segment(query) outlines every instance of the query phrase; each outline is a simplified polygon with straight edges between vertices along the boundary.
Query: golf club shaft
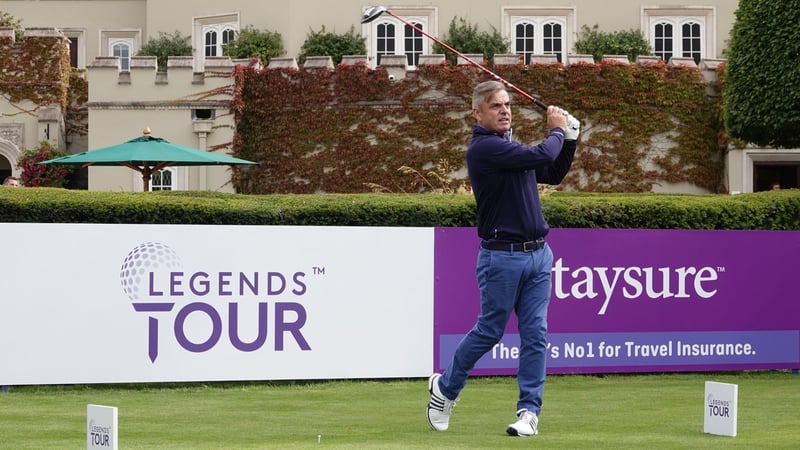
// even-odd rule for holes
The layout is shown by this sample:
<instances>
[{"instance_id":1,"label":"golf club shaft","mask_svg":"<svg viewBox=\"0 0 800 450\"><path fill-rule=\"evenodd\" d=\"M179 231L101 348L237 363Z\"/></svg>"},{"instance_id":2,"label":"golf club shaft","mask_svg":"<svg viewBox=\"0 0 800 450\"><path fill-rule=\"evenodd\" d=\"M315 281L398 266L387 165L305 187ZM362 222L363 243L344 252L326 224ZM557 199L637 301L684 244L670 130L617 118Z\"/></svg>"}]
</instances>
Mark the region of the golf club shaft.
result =
<instances>
[{"instance_id":1,"label":"golf club shaft","mask_svg":"<svg viewBox=\"0 0 800 450\"><path fill-rule=\"evenodd\" d=\"M505 85L509 88L523 96L532 102L537 106L546 111L549 106L538 99L527 93L482 65L473 60L452 47L399 16L386 9L385 13L390 15L396 19L409 26L415 30L462 58L469 63L480 69Z\"/></svg>"}]
</instances>

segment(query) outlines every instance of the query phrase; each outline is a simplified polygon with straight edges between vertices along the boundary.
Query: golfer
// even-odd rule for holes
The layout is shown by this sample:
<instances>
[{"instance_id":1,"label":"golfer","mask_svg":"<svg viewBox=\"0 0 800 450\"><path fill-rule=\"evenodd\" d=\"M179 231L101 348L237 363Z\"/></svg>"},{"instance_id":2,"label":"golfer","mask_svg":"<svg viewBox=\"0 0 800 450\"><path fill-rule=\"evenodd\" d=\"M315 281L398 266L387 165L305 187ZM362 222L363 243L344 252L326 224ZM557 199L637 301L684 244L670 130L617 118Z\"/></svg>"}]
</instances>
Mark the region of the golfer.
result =
<instances>
[{"instance_id":1,"label":"golfer","mask_svg":"<svg viewBox=\"0 0 800 450\"><path fill-rule=\"evenodd\" d=\"M521 342L518 367L519 398L516 407L517 420L506 428L507 433L516 436L529 436L537 434L545 377L547 313L551 290L551 272L553 255L545 240L549 228L542 211L536 183L559 184L569 170L575 153L580 123L564 110L553 106L547 107L548 136L538 145L530 146L511 140L512 118L509 95L504 84L496 81L488 81L478 84L473 92L472 109L475 121L472 140L467 151L468 172L477 205L477 228L481 243L477 260L476 275L480 292L480 313L474 326L459 344L448 367L443 374L433 374L429 379L430 401L426 410L429 423L436 432L448 429L450 414L474 364L501 339L512 312L517 314Z\"/></svg>"}]
</instances>

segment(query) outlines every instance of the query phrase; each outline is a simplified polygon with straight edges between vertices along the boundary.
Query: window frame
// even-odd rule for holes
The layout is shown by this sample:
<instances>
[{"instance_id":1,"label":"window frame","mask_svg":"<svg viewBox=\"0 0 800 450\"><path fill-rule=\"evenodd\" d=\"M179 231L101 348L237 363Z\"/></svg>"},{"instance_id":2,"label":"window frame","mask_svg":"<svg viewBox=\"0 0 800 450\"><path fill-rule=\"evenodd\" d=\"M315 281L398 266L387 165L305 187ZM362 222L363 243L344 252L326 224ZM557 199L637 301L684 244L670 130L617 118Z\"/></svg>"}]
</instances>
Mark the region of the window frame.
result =
<instances>
[{"instance_id":1,"label":"window frame","mask_svg":"<svg viewBox=\"0 0 800 450\"><path fill-rule=\"evenodd\" d=\"M82 28L61 28L60 30L68 39L72 40L75 39L77 50L75 57L76 64L75 68L80 69L86 69L86 29Z\"/></svg>"},{"instance_id":2,"label":"window frame","mask_svg":"<svg viewBox=\"0 0 800 450\"><path fill-rule=\"evenodd\" d=\"M113 39L109 41L109 56L119 57L119 67L120 71L130 71L130 65L131 57L133 54L133 43L128 39ZM119 55L117 52L118 47L120 50L124 49L127 55L122 54L121 50Z\"/></svg>"},{"instance_id":3,"label":"window frame","mask_svg":"<svg viewBox=\"0 0 800 450\"><path fill-rule=\"evenodd\" d=\"M368 60L372 68L379 64L378 45L379 34L377 29L381 26L392 25L395 31L394 36L394 46L393 53L381 53L381 55L387 54L404 55L409 59L410 54L417 55L414 62L418 61L419 55L431 55L433 43L431 39L415 30L391 15L385 15L369 23L362 25L362 34L365 38L367 49ZM422 31L433 36L437 36L437 27L438 7L392 7L392 13L403 19L417 26L421 25ZM415 34L422 34L413 38L421 43L421 48L406 52L406 31L407 27ZM408 67L412 70L416 68L416 64L410 64L407 58Z\"/></svg>"},{"instance_id":4,"label":"window frame","mask_svg":"<svg viewBox=\"0 0 800 450\"><path fill-rule=\"evenodd\" d=\"M151 192L164 191L173 191L178 190L178 182L177 178L179 173L178 168L174 166L170 166L162 169L157 172L151 174L150 177L149 189ZM163 172L170 172L170 182L169 186L162 185L164 183L158 184L154 183L154 176L158 174L159 176L163 177Z\"/></svg>"},{"instance_id":5,"label":"window frame","mask_svg":"<svg viewBox=\"0 0 800 450\"><path fill-rule=\"evenodd\" d=\"M511 34L510 38L511 46L510 52L519 55L523 55L523 59L526 65L530 62L531 56L536 55L555 54L560 62L565 63L567 56L566 42L567 38L565 30L567 29L566 21L564 17L552 16L512 16L510 26ZM548 52L544 49L545 45L544 27L555 23L561 27L561 50L558 52ZM529 25L533 27L533 46L532 52L521 52L517 49L517 45L518 38L516 34L516 28L521 25Z\"/></svg>"},{"instance_id":6,"label":"window frame","mask_svg":"<svg viewBox=\"0 0 800 450\"><path fill-rule=\"evenodd\" d=\"M510 43L509 53L519 54L516 49L516 26L525 22L530 22L534 27L534 45L533 52L529 55L539 55L544 54L544 36L543 32L544 26L550 23L558 23L561 27L561 51L557 53L551 52L550 54L561 55L560 61L564 64L568 64L568 57L573 47L577 26L576 7L559 7L515 6L515 7L502 7L501 33Z\"/></svg>"},{"instance_id":7,"label":"window frame","mask_svg":"<svg viewBox=\"0 0 800 450\"><path fill-rule=\"evenodd\" d=\"M124 45L128 46L129 54L127 61L127 69L122 59L120 61L118 68L121 71L129 71L130 65L130 58L136 55L141 48L141 30L137 29L132 29L122 30L119 29L115 30L100 30L100 55L105 56L114 56L113 48L117 45Z\"/></svg>"},{"instance_id":8,"label":"window frame","mask_svg":"<svg viewBox=\"0 0 800 450\"><path fill-rule=\"evenodd\" d=\"M236 24L229 22L225 23L204 25L202 29L203 39L203 56L206 57L225 56L224 45L236 38L238 32L238 28ZM213 47L216 54L210 55L207 54L210 47L207 41L207 37L209 33L214 33L217 39Z\"/></svg>"},{"instance_id":9,"label":"window frame","mask_svg":"<svg viewBox=\"0 0 800 450\"><path fill-rule=\"evenodd\" d=\"M191 40L194 51L194 70L197 72L204 72L206 56L206 32L216 32L219 39L216 45L217 56L223 55L222 45L223 35L226 31L233 31L234 39L238 34L241 29L240 12L230 12L211 15L201 16L196 16L192 18L193 27Z\"/></svg>"},{"instance_id":10,"label":"window frame","mask_svg":"<svg viewBox=\"0 0 800 450\"><path fill-rule=\"evenodd\" d=\"M683 26L693 22L700 26L700 34L699 57L694 61L698 64L704 59L713 59L716 55L716 7L671 6L673 7L642 7L642 22L641 27L652 49L656 49L656 38L655 29L658 24L665 23L672 25L673 30L672 43L673 41L672 57L684 57L683 38Z\"/></svg>"}]
</instances>

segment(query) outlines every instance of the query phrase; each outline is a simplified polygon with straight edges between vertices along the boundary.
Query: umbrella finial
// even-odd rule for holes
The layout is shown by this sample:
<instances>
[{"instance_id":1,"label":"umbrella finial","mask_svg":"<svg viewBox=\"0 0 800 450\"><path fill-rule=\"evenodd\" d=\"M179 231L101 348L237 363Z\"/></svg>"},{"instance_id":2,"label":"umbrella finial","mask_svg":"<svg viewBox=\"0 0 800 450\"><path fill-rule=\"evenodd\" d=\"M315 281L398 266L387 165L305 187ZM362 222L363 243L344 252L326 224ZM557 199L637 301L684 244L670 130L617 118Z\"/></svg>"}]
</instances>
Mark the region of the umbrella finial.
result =
<instances>
[{"instance_id":1,"label":"umbrella finial","mask_svg":"<svg viewBox=\"0 0 800 450\"><path fill-rule=\"evenodd\" d=\"M147 128L144 128L143 133L144 136L149 136L151 135L151 131L149 127L145 127Z\"/></svg>"}]
</instances>

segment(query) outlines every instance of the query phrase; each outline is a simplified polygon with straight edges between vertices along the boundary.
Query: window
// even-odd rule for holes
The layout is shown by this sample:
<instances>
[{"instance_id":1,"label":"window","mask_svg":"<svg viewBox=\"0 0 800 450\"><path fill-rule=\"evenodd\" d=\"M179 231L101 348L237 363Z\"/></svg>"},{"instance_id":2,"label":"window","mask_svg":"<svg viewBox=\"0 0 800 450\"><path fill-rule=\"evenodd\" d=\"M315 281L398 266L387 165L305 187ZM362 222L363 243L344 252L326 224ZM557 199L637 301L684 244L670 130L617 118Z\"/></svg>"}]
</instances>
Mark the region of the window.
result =
<instances>
[{"instance_id":1,"label":"window","mask_svg":"<svg viewBox=\"0 0 800 450\"><path fill-rule=\"evenodd\" d=\"M69 38L70 63L70 67L74 68L78 68L78 50L79 46L77 38Z\"/></svg>"},{"instance_id":2,"label":"window","mask_svg":"<svg viewBox=\"0 0 800 450\"><path fill-rule=\"evenodd\" d=\"M204 72L205 58L210 57L225 56L223 49L223 45L228 43L235 39L240 29L239 13L230 13L217 15L197 17L193 18L192 47L199 50L195 52L194 59L194 67L196 72Z\"/></svg>"},{"instance_id":3,"label":"window","mask_svg":"<svg viewBox=\"0 0 800 450\"><path fill-rule=\"evenodd\" d=\"M85 45L86 45L85 30L73 28L64 28L60 31L69 39L70 59L71 68L85 68L86 64Z\"/></svg>"},{"instance_id":4,"label":"window","mask_svg":"<svg viewBox=\"0 0 800 450\"><path fill-rule=\"evenodd\" d=\"M167 168L151 174L150 185L150 191L170 191L176 189L175 176L174 178L176 168Z\"/></svg>"},{"instance_id":5,"label":"window","mask_svg":"<svg viewBox=\"0 0 800 450\"><path fill-rule=\"evenodd\" d=\"M206 26L204 28L204 52L206 57L213 56L225 56L224 51L224 45L234 40L236 35L235 24L226 23L228 24L218 24Z\"/></svg>"},{"instance_id":6,"label":"window","mask_svg":"<svg viewBox=\"0 0 800 450\"><path fill-rule=\"evenodd\" d=\"M754 176L753 183L753 191L755 192L775 189L776 184L778 189L787 189L800 188L800 162L777 162L765 164L753 164L753 172Z\"/></svg>"},{"instance_id":7,"label":"window","mask_svg":"<svg viewBox=\"0 0 800 450\"><path fill-rule=\"evenodd\" d=\"M130 58L136 54L141 46L141 33L137 30L103 30L101 33L101 39L102 51L104 56L114 56L119 57L119 69L122 71L130 71Z\"/></svg>"},{"instance_id":8,"label":"window","mask_svg":"<svg viewBox=\"0 0 800 450\"><path fill-rule=\"evenodd\" d=\"M668 62L672 56L693 58L697 65L703 56L702 47L703 38L702 33L702 24L698 21L692 19L679 23L666 19L662 19L654 23L651 33L653 37L652 46L656 56Z\"/></svg>"},{"instance_id":9,"label":"window","mask_svg":"<svg viewBox=\"0 0 800 450\"><path fill-rule=\"evenodd\" d=\"M377 29L376 55L377 59L377 64L381 65L381 56L386 55L405 54L407 57L407 64L412 67L418 65L420 55L423 54L424 36L419 30L427 31L425 25L419 21L409 21L414 27L401 23L394 23L390 21L386 21L378 24ZM403 30L403 38L399 39L396 32L397 28Z\"/></svg>"},{"instance_id":10,"label":"window","mask_svg":"<svg viewBox=\"0 0 800 450\"><path fill-rule=\"evenodd\" d=\"M425 31L425 25L420 22L410 22L415 26L413 27L406 25L404 27L405 36L404 41L404 48L408 61L408 66L417 66L419 62L419 57L423 52L423 48L424 36L420 30Z\"/></svg>"},{"instance_id":11,"label":"window","mask_svg":"<svg viewBox=\"0 0 800 450\"><path fill-rule=\"evenodd\" d=\"M395 54L395 45L396 41L395 30L395 25L390 23L381 23L377 25L376 48L377 64L381 65L381 57L388 54L391 55Z\"/></svg>"},{"instance_id":12,"label":"window","mask_svg":"<svg viewBox=\"0 0 800 450\"><path fill-rule=\"evenodd\" d=\"M656 56L666 61L673 57L679 57L692 58L697 65L702 59L715 57L715 48L713 36L715 25L715 16L713 8L700 8L696 7L678 8L643 8L643 26L647 31L647 36Z\"/></svg>"},{"instance_id":13,"label":"window","mask_svg":"<svg viewBox=\"0 0 800 450\"><path fill-rule=\"evenodd\" d=\"M129 71L130 67L131 45L127 42L123 41L111 42L111 50L110 52L111 56L119 57L120 70L125 71Z\"/></svg>"},{"instance_id":14,"label":"window","mask_svg":"<svg viewBox=\"0 0 800 450\"><path fill-rule=\"evenodd\" d=\"M548 18L539 19L527 17L512 17L513 27L513 53L523 56L525 64L529 64L532 55L543 55L552 54L556 55L559 62L564 62L566 58L564 43L564 25L563 20Z\"/></svg>"},{"instance_id":15,"label":"window","mask_svg":"<svg viewBox=\"0 0 800 450\"><path fill-rule=\"evenodd\" d=\"M381 65L381 57L385 55L406 55L408 67L416 67L419 62L420 55L431 53L431 42L420 30L435 36L434 23L434 18L436 14L436 8L393 8L392 13L403 19L406 23L390 15L385 15L374 21L363 25L362 34L366 37L370 60L377 65Z\"/></svg>"},{"instance_id":16,"label":"window","mask_svg":"<svg viewBox=\"0 0 800 450\"><path fill-rule=\"evenodd\" d=\"M746 193L772 189L774 184L779 184L781 189L794 188L800 188L800 149L776 149L747 147L742 149L732 149L727 156L728 176L728 187L731 193Z\"/></svg>"},{"instance_id":17,"label":"window","mask_svg":"<svg viewBox=\"0 0 800 450\"><path fill-rule=\"evenodd\" d=\"M213 120L215 117L216 109L191 109L191 120Z\"/></svg>"},{"instance_id":18,"label":"window","mask_svg":"<svg viewBox=\"0 0 800 450\"><path fill-rule=\"evenodd\" d=\"M529 64L532 55L555 55L559 62L566 63L568 50L572 44L571 39L575 25L575 13L573 8L548 8L526 7L503 8L503 15L502 32L511 42L511 52L522 56L525 64Z\"/></svg>"}]
</instances>

